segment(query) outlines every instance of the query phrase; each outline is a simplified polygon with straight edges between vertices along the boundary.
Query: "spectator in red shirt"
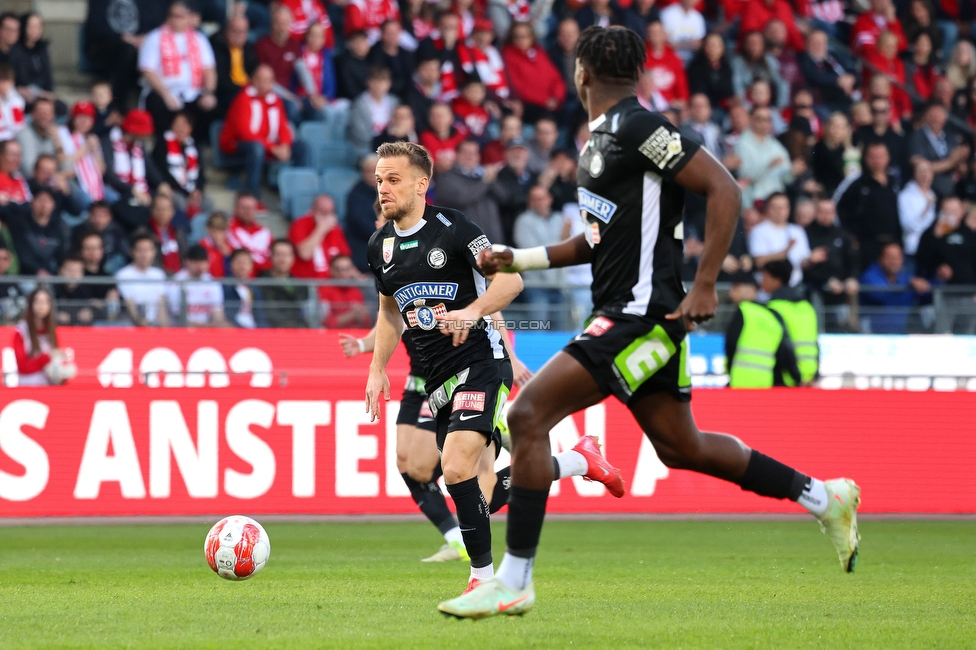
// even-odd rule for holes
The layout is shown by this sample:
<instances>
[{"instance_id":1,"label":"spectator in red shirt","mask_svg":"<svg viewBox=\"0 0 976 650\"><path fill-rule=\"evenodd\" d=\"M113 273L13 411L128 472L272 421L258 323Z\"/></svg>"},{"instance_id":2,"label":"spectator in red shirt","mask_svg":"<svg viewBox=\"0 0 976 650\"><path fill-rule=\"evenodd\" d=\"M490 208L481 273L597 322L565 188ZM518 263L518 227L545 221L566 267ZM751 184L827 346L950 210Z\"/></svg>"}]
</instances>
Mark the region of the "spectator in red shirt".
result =
<instances>
[{"instance_id":1,"label":"spectator in red shirt","mask_svg":"<svg viewBox=\"0 0 976 650\"><path fill-rule=\"evenodd\" d=\"M931 99L936 83L940 77L939 71L934 62L933 44L930 35L926 32L918 32L913 42L912 55L905 65L906 84L924 103Z\"/></svg>"},{"instance_id":2,"label":"spectator in red shirt","mask_svg":"<svg viewBox=\"0 0 976 650\"><path fill-rule=\"evenodd\" d=\"M172 200L168 195L160 193L152 200L149 225L159 245L156 264L170 275L182 270L182 256L187 249L186 233L174 226L173 221L175 214L175 208Z\"/></svg>"},{"instance_id":3,"label":"spectator in red shirt","mask_svg":"<svg viewBox=\"0 0 976 650\"><path fill-rule=\"evenodd\" d=\"M320 288L320 295L326 315L322 325L329 328L372 328L373 313L365 304L362 292L358 287L350 286L325 286ZM339 255L332 259L330 266L331 277L336 280L351 279L356 279L361 277L351 259L348 255Z\"/></svg>"},{"instance_id":4,"label":"spectator in red shirt","mask_svg":"<svg viewBox=\"0 0 976 650\"><path fill-rule=\"evenodd\" d=\"M896 10L892 0L871 0L870 9L858 16L852 28L851 37L851 45L856 55L861 56L875 48L878 37L883 31L891 31L897 38L897 50L901 52L907 49L907 41L900 22L896 15Z\"/></svg>"},{"instance_id":5,"label":"spectator in red shirt","mask_svg":"<svg viewBox=\"0 0 976 650\"><path fill-rule=\"evenodd\" d=\"M456 156L457 147L465 138L467 134L452 126L454 118L451 108L445 104L438 102L431 106L428 117L429 129L420 134L419 141L430 153L435 165L435 171L444 171L452 167Z\"/></svg>"},{"instance_id":6,"label":"spectator in red shirt","mask_svg":"<svg viewBox=\"0 0 976 650\"><path fill-rule=\"evenodd\" d=\"M501 53L509 76L511 93L523 103L523 120L533 123L559 109L566 99L566 88L562 76L542 47L536 43L535 36L531 23L525 22L517 22L512 25L507 42Z\"/></svg>"},{"instance_id":7,"label":"spectator in red shirt","mask_svg":"<svg viewBox=\"0 0 976 650\"><path fill-rule=\"evenodd\" d=\"M345 8L344 17L344 31L347 36L358 31L365 31L371 45L379 40L382 23L387 20L400 20L400 10L396 0L350 0Z\"/></svg>"},{"instance_id":8,"label":"spectator in red shirt","mask_svg":"<svg viewBox=\"0 0 976 650\"><path fill-rule=\"evenodd\" d=\"M304 147L295 142L282 100L272 89L274 78L271 66L262 64L255 72L249 85L233 101L228 112L219 140L220 150L228 156L227 163L243 165L245 169L247 191L257 194L260 190L266 161L288 162L294 158L300 165L304 160Z\"/></svg>"},{"instance_id":9,"label":"spectator in red shirt","mask_svg":"<svg viewBox=\"0 0 976 650\"><path fill-rule=\"evenodd\" d=\"M287 237L296 246L297 258L291 273L298 278L330 278L330 262L338 255L350 256L351 252L345 236L339 224L334 201L329 195L321 194L315 198L310 213L294 221Z\"/></svg>"},{"instance_id":10,"label":"spectator in red shirt","mask_svg":"<svg viewBox=\"0 0 976 650\"><path fill-rule=\"evenodd\" d=\"M463 65L460 58L461 45L458 39L460 18L451 11L445 11L438 15L438 31L433 33L421 42L417 49L418 60L422 61L435 58L440 62L440 86L438 100L448 102L457 96L462 82L464 78Z\"/></svg>"},{"instance_id":11,"label":"spectator in red shirt","mask_svg":"<svg viewBox=\"0 0 976 650\"><path fill-rule=\"evenodd\" d=\"M44 288L37 288L29 295L22 320L16 325L12 345L16 359L20 386L43 386L51 384L43 369L49 364L54 356L61 354L58 345L52 295Z\"/></svg>"},{"instance_id":12,"label":"spectator in red shirt","mask_svg":"<svg viewBox=\"0 0 976 650\"><path fill-rule=\"evenodd\" d=\"M672 104L687 102L689 95L688 84L684 64L667 43L667 35L660 21L654 21L648 24L647 33L647 59L645 63L645 68L651 71L655 90L668 102Z\"/></svg>"},{"instance_id":13,"label":"spectator in red shirt","mask_svg":"<svg viewBox=\"0 0 976 650\"><path fill-rule=\"evenodd\" d=\"M467 130L471 136L483 143L487 138L486 129L491 122L493 115L498 116L500 112L497 106L486 101L486 88L477 78L470 78L464 85L461 95L452 101L452 110L456 120L463 124L463 130Z\"/></svg>"},{"instance_id":14,"label":"spectator in red shirt","mask_svg":"<svg viewBox=\"0 0 976 650\"><path fill-rule=\"evenodd\" d=\"M787 33L786 46L796 52L804 51L805 45L805 40L795 22L792 6L785 0L751 0L743 7L739 33L743 36L753 31L763 31L768 23L773 20L779 20L785 25Z\"/></svg>"},{"instance_id":15,"label":"spectator in red shirt","mask_svg":"<svg viewBox=\"0 0 976 650\"><path fill-rule=\"evenodd\" d=\"M209 263L209 273L215 278L225 278L229 256L234 251L228 241L228 218L223 212L215 211L209 216L206 225L207 235L202 238L199 243L207 251Z\"/></svg>"},{"instance_id":16,"label":"spectator in red shirt","mask_svg":"<svg viewBox=\"0 0 976 650\"><path fill-rule=\"evenodd\" d=\"M244 249L250 252L255 272L270 268L270 247L272 240L272 235L269 229L257 223L258 202L254 195L246 193L241 193L236 196L234 213L230 222L227 233L227 241L233 250Z\"/></svg>"},{"instance_id":17,"label":"spectator in red shirt","mask_svg":"<svg viewBox=\"0 0 976 650\"><path fill-rule=\"evenodd\" d=\"M494 29L491 20L484 18L478 18L474 23L474 30L468 42L459 46L459 56L463 70L466 75L474 75L484 84L490 98L501 103L506 104L510 94L501 53L492 44L494 37Z\"/></svg>"},{"instance_id":18,"label":"spectator in red shirt","mask_svg":"<svg viewBox=\"0 0 976 650\"><path fill-rule=\"evenodd\" d=\"M0 141L0 203L10 202L17 203L28 203L32 197L27 181L20 172L22 149L20 143L15 140Z\"/></svg>"},{"instance_id":19,"label":"spectator in red shirt","mask_svg":"<svg viewBox=\"0 0 976 650\"><path fill-rule=\"evenodd\" d=\"M295 65L301 56L301 42L290 37L293 20L292 12L285 6L278 5L273 14L270 32L256 42L255 49L259 62L271 67L275 92L287 100L288 117L293 121L298 122L300 110L298 100L287 90L291 87Z\"/></svg>"}]
</instances>

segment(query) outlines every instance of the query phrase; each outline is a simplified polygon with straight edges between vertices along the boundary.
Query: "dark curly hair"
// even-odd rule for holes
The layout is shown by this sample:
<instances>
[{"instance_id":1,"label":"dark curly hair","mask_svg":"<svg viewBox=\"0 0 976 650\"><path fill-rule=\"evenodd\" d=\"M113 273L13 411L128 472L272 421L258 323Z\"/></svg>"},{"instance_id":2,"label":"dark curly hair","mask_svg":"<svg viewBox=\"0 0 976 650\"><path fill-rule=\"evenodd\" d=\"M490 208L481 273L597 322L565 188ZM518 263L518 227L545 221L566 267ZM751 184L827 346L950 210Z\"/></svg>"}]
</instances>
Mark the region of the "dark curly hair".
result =
<instances>
[{"instance_id":1,"label":"dark curly hair","mask_svg":"<svg viewBox=\"0 0 976 650\"><path fill-rule=\"evenodd\" d=\"M613 83L636 83L641 75L646 59L646 47L640 37L633 31L619 26L601 27L594 25L583 31L577 42L575 55L585 67L602 81Z\"/></svg>"}]
</instances>

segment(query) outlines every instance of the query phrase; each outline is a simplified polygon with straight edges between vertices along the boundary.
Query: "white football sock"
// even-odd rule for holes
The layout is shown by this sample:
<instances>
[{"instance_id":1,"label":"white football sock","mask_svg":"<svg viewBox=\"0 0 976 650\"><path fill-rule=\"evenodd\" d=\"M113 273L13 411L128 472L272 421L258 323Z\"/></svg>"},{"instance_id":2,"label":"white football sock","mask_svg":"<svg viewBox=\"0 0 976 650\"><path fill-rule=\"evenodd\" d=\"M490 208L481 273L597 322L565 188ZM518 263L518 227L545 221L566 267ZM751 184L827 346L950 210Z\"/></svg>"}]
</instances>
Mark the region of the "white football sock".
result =
<instances>
[{"instance_id":1,"label":"white football sock","mask_svg":"<svg viewBox=\"0 0 976 650\"><path fill-rule=\"evenodd\" d=\"M506 552L500 565L497 576L498 579L511 589L518 590L524 589L532 581L532 571L534 562L534 558L525 558L514 556Z\"/></svg>"},{"instance_id":2,"label":"white football sock","mask_svg":"<svg viewBox=\"0 0 976 650\"><path fill-rule=\"evenodd\" d=\"M462 535L459 527L456 526L451 529L443 533L444 538L448 544L458 542L464 549L464 544Z\"/></svg>"},{"instance_id":3,"label":"white football sock","mask_svg":"<svg viewBox=\"0 0 976 650\"><path fill-rule=\"evenodd\" d=\"M475 578L482 582L490 580L494 577L493 563L483 567L476 568L472 566L470 570L470 577Z\"/></svg>"},{"instance_id":4,"label":"white football sock","mask_svg":"<svg viewBox=\"0 0 976 650\"><path fill-rule=\"evenodd\" d=\"M560 478L564 478L572 476L580 476L585 475L588 466L586 458L578 452L573 450L569 450L561 453L554 456L559 468Z\"/></svg>"},{"instance_id":5,"label":"white football sock","mask_svg":"<svg viewBox=\"0 0 976 650\"><path fill-rule=\"evenodd\" d=\"M810 478L810 481L804 489L797 501L801 505L815 516L820 517L824 515L828 508L828 498L824 482L815 478Z\"/></svg>"}]
</instances>

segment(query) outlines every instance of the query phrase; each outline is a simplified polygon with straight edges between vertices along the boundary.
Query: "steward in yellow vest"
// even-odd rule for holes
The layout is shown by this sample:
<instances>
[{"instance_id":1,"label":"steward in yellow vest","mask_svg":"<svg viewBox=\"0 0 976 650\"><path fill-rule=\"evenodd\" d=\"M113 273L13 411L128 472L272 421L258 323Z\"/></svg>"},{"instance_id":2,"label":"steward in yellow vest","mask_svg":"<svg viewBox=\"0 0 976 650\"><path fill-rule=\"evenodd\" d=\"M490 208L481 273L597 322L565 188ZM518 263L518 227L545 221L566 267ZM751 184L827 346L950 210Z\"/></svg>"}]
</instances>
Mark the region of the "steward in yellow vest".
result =
<instances>
[{"instance_id":1,"label":"steward in yellow vest","mask_svg":"<svg viewBox=\"0 0 976 650\"><path fill-rule=\"evenodd\" d=\"M757 290L754 282L750 278L733 284L729 296L739 306L727 329L725 339L726 361L730 379L729 386L735 388L766 388L777 386L796 385L800 379L800 373L791 341L782 318L770 309L755 302Z\"/></svg>"},{"instance_id":2,"label":"steward in yellow vest","mask_svg":"<svg viewBox=\"0 0 976 650\"><path fill-rule=\"evenodd\" d=\"M766 303L766 307L781 317L793 346L800 375L800 383L809 384L817 377L819 365L818 326L816 313L811 303L802 297L799 292L789 286L789 279L792 272L792 266L787 260L768 262L763 271L763 288L771 295L771 299ZM787 376L786 381L787 385L795 385Z\"/></svg>"}]
</instances>

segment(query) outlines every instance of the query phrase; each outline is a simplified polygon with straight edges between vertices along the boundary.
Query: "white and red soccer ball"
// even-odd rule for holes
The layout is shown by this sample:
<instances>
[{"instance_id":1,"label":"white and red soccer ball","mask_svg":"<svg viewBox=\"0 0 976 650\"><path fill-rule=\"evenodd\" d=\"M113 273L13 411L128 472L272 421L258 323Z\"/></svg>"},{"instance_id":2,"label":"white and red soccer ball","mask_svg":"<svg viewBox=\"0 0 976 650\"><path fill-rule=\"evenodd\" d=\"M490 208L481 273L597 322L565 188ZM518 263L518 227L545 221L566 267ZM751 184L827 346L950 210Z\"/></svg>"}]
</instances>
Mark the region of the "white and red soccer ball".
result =
<instances>
[{"instance_id":1,"label":"white and red soccer ball","mask_svg":"<svg viewBox=\"0 0 976 650\"><path fill-rule=\"evenodd\" d=\"M267 563L271 549L270 540L265 530L257 521L244 516L236 515L224 518L212 527L205 541L205 555L210 568L221 577L230 580L245 580L259 572Z\"/></svg>"}]
</instances>

